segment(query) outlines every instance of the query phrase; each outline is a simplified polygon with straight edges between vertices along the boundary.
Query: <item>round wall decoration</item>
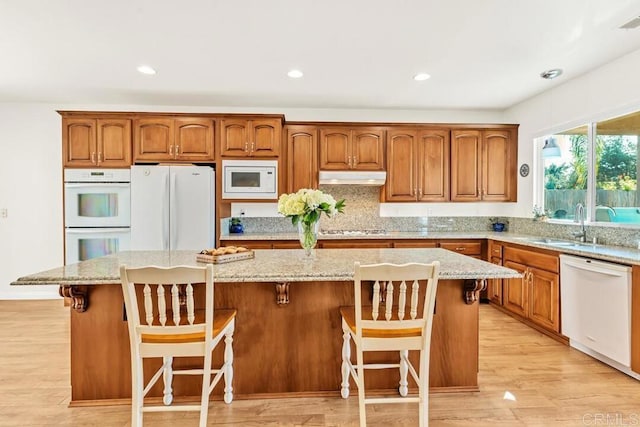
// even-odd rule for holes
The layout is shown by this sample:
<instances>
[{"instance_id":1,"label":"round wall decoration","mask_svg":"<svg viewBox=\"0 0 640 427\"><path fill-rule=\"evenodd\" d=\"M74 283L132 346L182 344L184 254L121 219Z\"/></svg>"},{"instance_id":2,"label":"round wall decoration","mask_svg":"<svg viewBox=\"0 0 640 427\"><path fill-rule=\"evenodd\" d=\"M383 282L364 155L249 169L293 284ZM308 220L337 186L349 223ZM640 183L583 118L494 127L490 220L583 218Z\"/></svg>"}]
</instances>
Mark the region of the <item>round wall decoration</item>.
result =
<instances>
[{"instance_id":1,"label":"round wall decoration","mask_svg":"<svg viewBox=\"0 0 640 427\"><path fill-rule=\"evenodd\" d=\"M530 169L528 164L524 163L525 164L522 164L519 171L521 176L524 177L528 176Z\"/></svg>"}]
</instances>

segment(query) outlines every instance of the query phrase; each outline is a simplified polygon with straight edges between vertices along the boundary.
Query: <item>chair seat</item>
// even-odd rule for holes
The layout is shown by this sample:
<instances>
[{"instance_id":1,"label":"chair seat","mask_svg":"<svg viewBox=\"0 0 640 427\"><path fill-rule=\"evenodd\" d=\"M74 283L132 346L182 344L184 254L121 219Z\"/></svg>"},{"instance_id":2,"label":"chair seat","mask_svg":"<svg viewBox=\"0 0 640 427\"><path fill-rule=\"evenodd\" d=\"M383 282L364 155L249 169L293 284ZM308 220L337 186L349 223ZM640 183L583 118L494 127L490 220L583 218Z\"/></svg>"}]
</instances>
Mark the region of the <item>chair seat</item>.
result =
<instances>
[{"instance_id":1,"label":"chair seat","mask_svg":"<svg viewBox=\"0 0 640 427\"><path fill-rule=\"evenodd\" d=\"M173 344L184 343L199 342L204 341L204 332L199 333L179 334L142 334L141 339L143 343ZM213 332L213 336L220 334L223 329L233 320L237 312L235 309L230 309L226 310L222 309L216 309L214 313ZM196 322L198 323L202 322L198 315L196 315Z\"/></svg>"},{"instance_id":2,"label":"chair seat","mask_svg":"<svg viewBox=\"0 0 640 427\"><path fill-rule=\"evenodd\" d=\"M398 338L417 337L421 336L422 331L421 328L409 328L405 329L395 329L391 330L387 329L362 329L363 338ZM348 326L352 333L356 333L355 311L355 307L353 306L340 307L340 312L342 317ZM364 320L373 320L371 307L363 307L362 310ZM391 320L399 320L397 313L394 312ZM379 315L383 319L379 321L384 325L384 312Z\"/></svg>"}]
</instances>

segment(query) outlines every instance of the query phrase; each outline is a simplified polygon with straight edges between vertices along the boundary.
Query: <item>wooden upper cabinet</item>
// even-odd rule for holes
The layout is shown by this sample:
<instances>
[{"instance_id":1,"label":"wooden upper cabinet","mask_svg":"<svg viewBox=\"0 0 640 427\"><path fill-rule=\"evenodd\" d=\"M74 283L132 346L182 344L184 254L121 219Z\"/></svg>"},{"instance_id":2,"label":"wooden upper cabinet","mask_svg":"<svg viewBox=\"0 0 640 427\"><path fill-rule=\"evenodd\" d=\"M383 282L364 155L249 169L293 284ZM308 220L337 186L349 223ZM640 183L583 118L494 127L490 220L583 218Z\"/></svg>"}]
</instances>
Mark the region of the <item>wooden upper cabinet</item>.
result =
<instances>
[{"instance_id":1,"label":"wooden upper cabinet","mask_svg":"<svg viewBox=\"0 0 640 427\"><path fill-rule=\"evenodd\" d=\"M387 181L385 185L385 201L446 201L449 197L449 130L389 129L387 133Z\"/></svg>"},{"instance_id":2,"label":"wooden upper cabinet","mask_svg":"<svg viewBox=\"0 0 640 427\"><path fill-rule=\"evenodd\" d=\"M451 133L451 201L477 201L481 200L480 186L481 178L481 131L475 130L453 130Z\"/></svg>"},{"instance_id":3,"label":"wooden upper cabinet","mask_svg":"<svg viewBox=\"0 0 640 427\"><path fill-rule=\"evenodd\" d=\"M212 119L187 118L175 119L174 129L175 127L175 137L174 141L175 147L174 151L175 159L179 160L198 161L214 161L214 123Z\"/></svg>"},{"instance_id":4,"label":"wooden upper cabinet","mask_svg":"<svg viewBox=\"0 0 640 427\"><path fill-rule=\"evenodd\" d=\"M209 162L214 161L214 127L212 119L183 117L177 118L160 117L156 118L137 118L134 123L134 162L141 161L194 161Z\"/></svg>"},{"instance_id":5,"label":"wooden upper cabinet","mask_svg":"<svg viewBox=\"0 0 640 427\"><path fill-rule=\"evenodd\" d=\"M282 127L282 123L281 119L249 119L225 118L220 121L221 133L221 155L229 157L276 157L280 155L280 150Z\"/></svg>"},{"instance_id":6,"label":"wooden upper cabinet","mask_svg":"<svg viewBox=\"0 0 640 427\"><path fill-rule=\"evenodd\" d=\"M517 143L514 143L514 138L512 130L489 130L483 132L483 158L482 199L486 201L516 201L517 197L516 191L517 179Z\"/></svg>"},{"instance_id":7,"label":"wooden upper cabinet","mask_svg":"<svg viewBox=\"0 0 640 427\"><path fill-rule=\"evenodd\" d=\"M351 154L352 169L361 170L384 170L385 166L384 161L384 130L379 128L371 128L369 129L355 129L352 131Z\"/></svg>"},{"instance_id":8,"label":"wooden upper cabinet","mask_svg":"<svg viewBox=\"0 0 640 427\"><path fill-rule=\"evenodd\" d=\"M384 128L380 127L362 128L341 127L337 128L320 128L320 170L384 170Z\"/></svg>"},{"instance_id":9,"label":"wooden upper cabinet","mask_svg":"<svg viewBox=\"0 0 640 427\"><path fill-rule=\"evenodd\" d=\"M346 170L350 169L351 151L350 145L351 135L351 130L348 128L322 128L320 131L320 170Z\"/></svg>"},{"instance_id":10,"label":"wooden upper cabinet","mask_svg":"<svg viewBox=\"0 0 640 427\"><path fill-rule=\"evenodd\" d=\"M416 150L417 131L413 130L402 130L394 129L387 132L387 179L385 185L385 200L389 202L400 201L410 201L415 202L417 198Z\"/></svg>"},{"instance_id":11,"label":"wooden upper cabinet","mask_svg":"<svg viewBox=\"0 0 640 427\"><path fill-rule=\"evenodd\" d=\"M287 184L286 191L289 193L295 192L302 188L318 188L318 135L316 126L286 126L287 144Z\"/></svg>"},{"instance_id":12,"label":"wooden upper cabinet","mask_svg":"<svg viewBox=\"0 0 640 427\"><path fill-rule=\"evenodd\" d=\"M134 162L139 161L162 161L173 160L174 156L174 120L166 118L142 118L134 120L134 134L133 138L134 144Z\"/></svg>"},{"instance_id":13,"label":"wooden upper cabinet","mask_svg":"<svg viewBox=\"0 0 640 427\"><path fill-rule=\"evenodd\" d=\"M517 140L514 129L479 130L465 129L463 130L453 130L451 134L451 201L516 201L517 197L516 183L517 151Z\"/></svg>"},{"instance_id":14,"label":"wooden upper cabinet","mask_svg":"<svg viewBox=\"0 0 640 427\"><path fill-rule=\"evenodd\" d=\"M417 152L418 190L418 201L445 201L449 200L449 181L450 147L449 130L423 130L418 134L416 154Z\"/></svg>"},{"instance_id":15,"label":"wooden upper cabinet","mask_svg":"<svg viewBox=\"0 0 640 427\"><path fill-rule=\"evenodd\" d=\"M64 118L63 118L62 123L63 133L62 137L63 143L63 167L126 167L131 165L131 121L127 119Z\"/></svg>"},{"instance_id":16,"label":"wooden upper cabinet","mask_svg":"<svg viewBox=\"0 0 640 427\"><path fill-rule=\"evenodd\" d=\"M103 167L125 167L131 165L131 120L125 119L97 119L97 135L98 157L98 166Z\"/></svg>"}]
</instances>

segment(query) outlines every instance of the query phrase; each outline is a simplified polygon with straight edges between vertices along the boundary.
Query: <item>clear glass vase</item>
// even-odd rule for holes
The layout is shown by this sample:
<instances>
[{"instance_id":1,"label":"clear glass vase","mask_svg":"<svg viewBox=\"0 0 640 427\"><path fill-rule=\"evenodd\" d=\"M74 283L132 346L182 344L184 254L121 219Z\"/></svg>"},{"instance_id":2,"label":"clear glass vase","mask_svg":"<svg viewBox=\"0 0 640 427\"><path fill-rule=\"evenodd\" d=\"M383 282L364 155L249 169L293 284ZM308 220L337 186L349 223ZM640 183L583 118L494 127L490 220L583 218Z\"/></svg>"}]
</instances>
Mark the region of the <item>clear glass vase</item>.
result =
<instances>
[{"instance_id":1,"label":"clear glass vase","mask_svg":"<svg viewBox=\"0 0 640 427\"><path fill-rule=\"evenodd\" d=\"M316 245L317 241L319 225L318 221L310 223L305 223L301 221L298 224L298 229L299 239L302 247L305 251L306 256L311 256L312 250Z\"/></svg>"}]
</instances>

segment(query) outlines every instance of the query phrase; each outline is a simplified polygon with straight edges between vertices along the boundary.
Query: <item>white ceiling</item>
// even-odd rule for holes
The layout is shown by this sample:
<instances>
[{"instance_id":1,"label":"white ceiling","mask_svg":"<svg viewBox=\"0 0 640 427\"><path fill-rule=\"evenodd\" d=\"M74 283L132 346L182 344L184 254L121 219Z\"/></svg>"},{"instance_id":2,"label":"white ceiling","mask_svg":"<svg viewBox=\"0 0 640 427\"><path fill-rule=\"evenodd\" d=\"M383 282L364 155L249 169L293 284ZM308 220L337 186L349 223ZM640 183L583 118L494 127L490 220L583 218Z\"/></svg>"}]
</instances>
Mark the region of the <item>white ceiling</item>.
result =
<instances>
[{"instance_id":1,"label":"white ceiling","mask_svg":"<svg viewBox=\"0 0 640 427\"><path fill-rule=\"evenodd\" d=\"M450 109L503 109L640 48L640 30L622 30L617 28L640 14L640 0L225 0L0 0L0 101L108 104L314 108ZM565 74L551 82L538 77L544 69L562 67ZM144 76L135 70L139 64L149 64L159 71L155 76ZM300 68L306 76L293 81L285 75L290 68ZM432 74L432 79L417 83L411 77L421 71Z\"/></svg>"}]
</instances>

